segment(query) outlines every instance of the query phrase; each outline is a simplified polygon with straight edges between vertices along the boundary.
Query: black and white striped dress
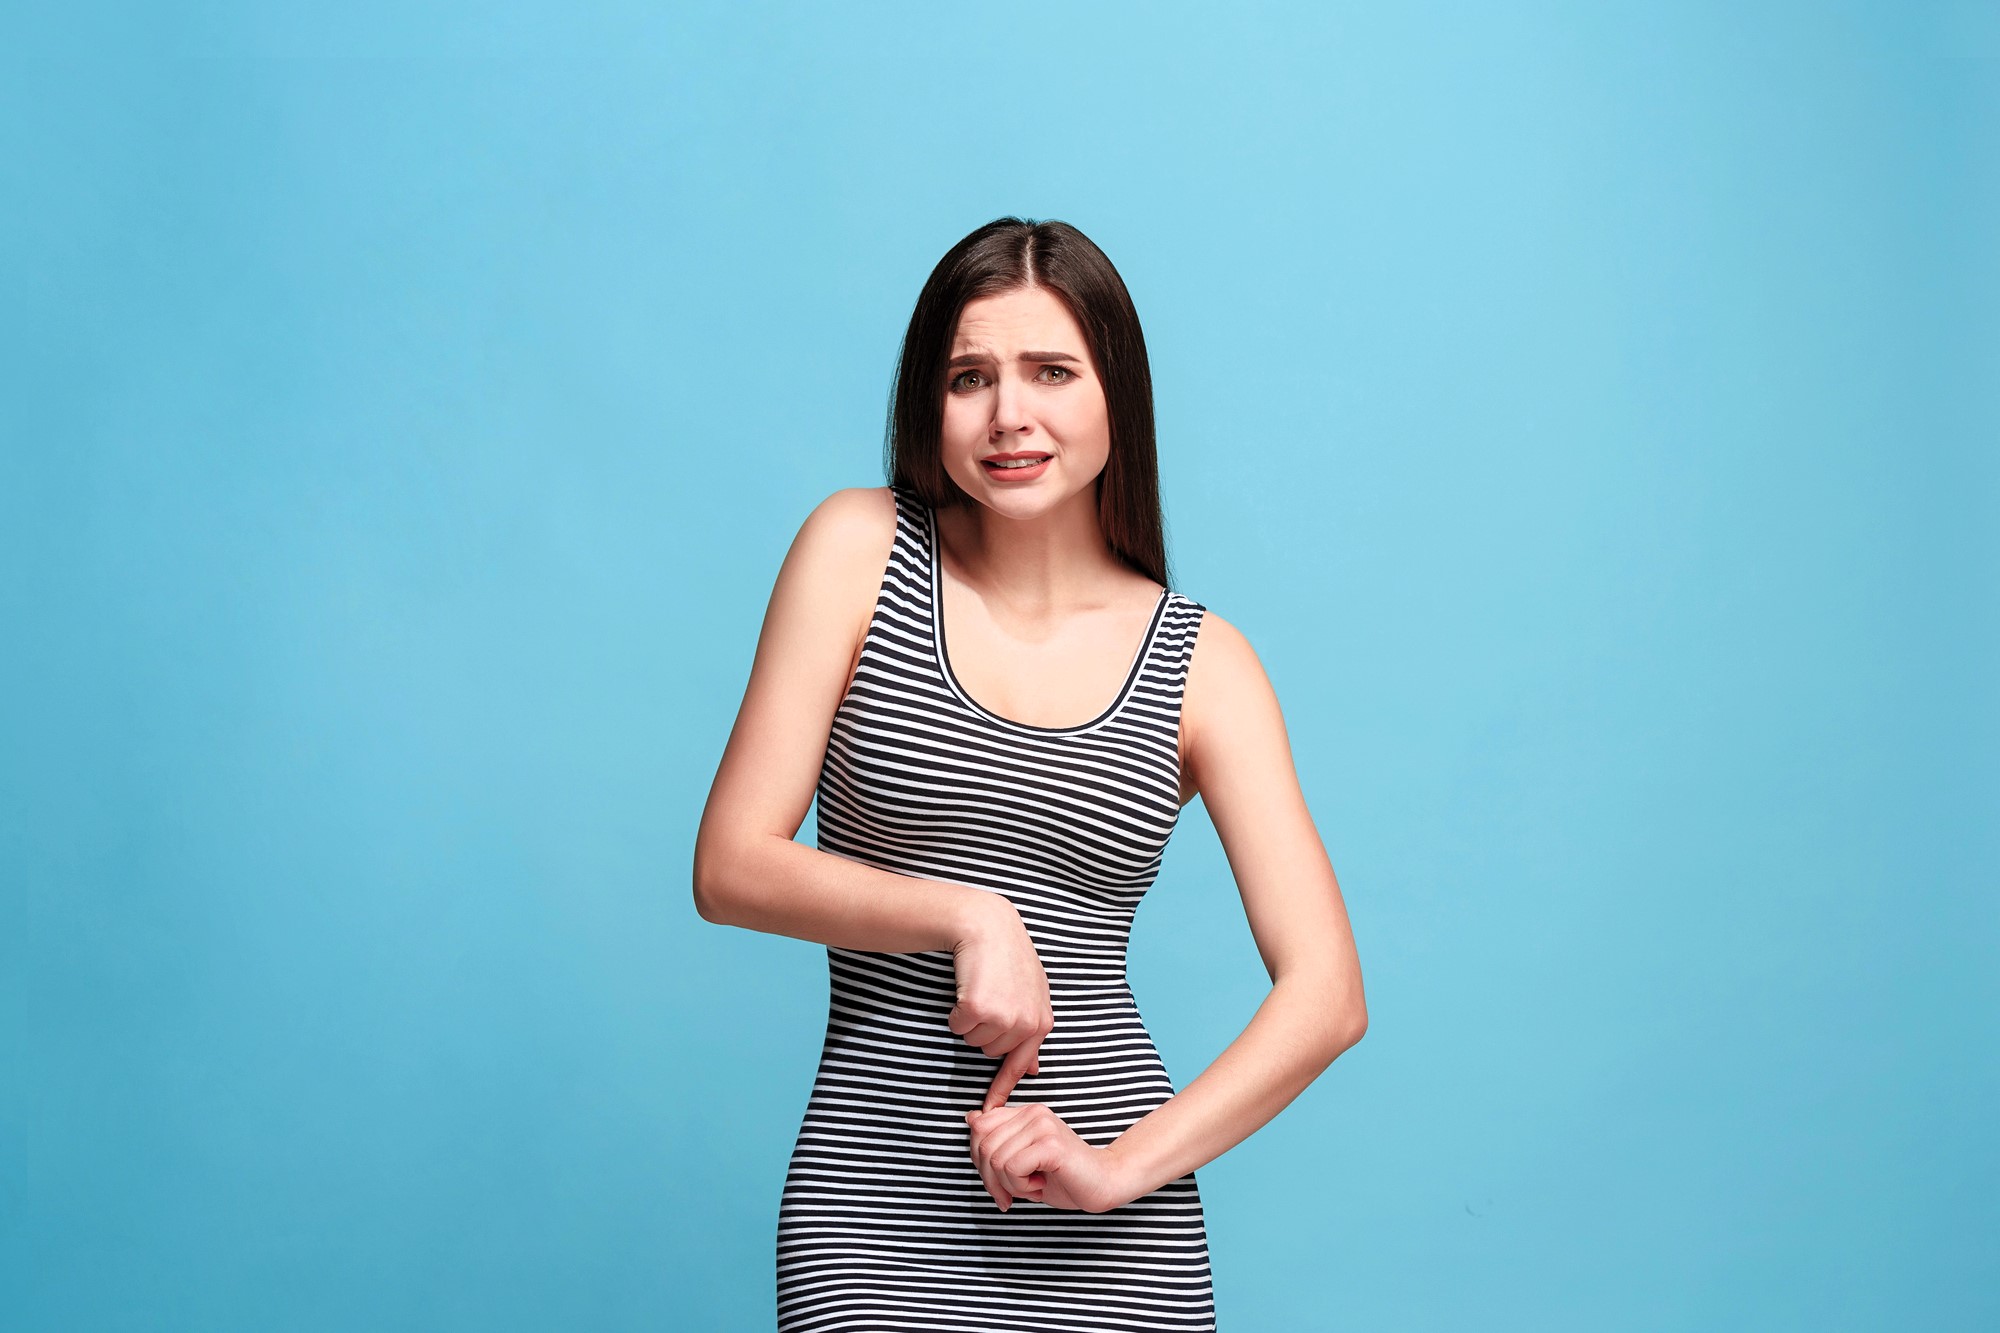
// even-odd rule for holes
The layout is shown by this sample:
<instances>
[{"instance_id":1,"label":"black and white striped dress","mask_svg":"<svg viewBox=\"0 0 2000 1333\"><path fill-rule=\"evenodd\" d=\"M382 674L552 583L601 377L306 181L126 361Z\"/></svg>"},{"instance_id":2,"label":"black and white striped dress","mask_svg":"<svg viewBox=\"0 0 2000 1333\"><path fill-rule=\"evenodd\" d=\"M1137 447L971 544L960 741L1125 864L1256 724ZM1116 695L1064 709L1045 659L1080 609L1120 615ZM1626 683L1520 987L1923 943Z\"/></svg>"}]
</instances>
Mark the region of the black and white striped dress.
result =
<instances>
[{"instance_id":1,"label":"black and white striped dress","mask_svg":"<svg viewBox=\"0 0 2000 1333\"><path fill-rule=\"evenodd\" d=\"M936 516L914 493L896 487L897 534L853 682L835 714L818 788L818 847L880 869L1003 892L1018 908L1048 975L1056 1024L1039 1050L1040 1072L1020 1079L1009 1104L1046 1103L1086 1141L1101 1148L1175 1092L1126 981L1130 924L1179 818L1178 714L1191 651L1205 607L1166 589L1115 701L1089 723L1052 729L1011 721L982 708L954 679L937 610L941 580ZM1095 1214L1019 1199L1002 1213L972 1163L965 1112L980 1105L1000 1065L947 1028L956 980L951 952L881 953L829 947L830 1011L823 1052L783 1187L775 1252L780 1333L855 1331L1094 1333L1215 1329L1211 1274L1201 1198L1192 1172L1120 1208Z\"/></svg>"}]
</instances>

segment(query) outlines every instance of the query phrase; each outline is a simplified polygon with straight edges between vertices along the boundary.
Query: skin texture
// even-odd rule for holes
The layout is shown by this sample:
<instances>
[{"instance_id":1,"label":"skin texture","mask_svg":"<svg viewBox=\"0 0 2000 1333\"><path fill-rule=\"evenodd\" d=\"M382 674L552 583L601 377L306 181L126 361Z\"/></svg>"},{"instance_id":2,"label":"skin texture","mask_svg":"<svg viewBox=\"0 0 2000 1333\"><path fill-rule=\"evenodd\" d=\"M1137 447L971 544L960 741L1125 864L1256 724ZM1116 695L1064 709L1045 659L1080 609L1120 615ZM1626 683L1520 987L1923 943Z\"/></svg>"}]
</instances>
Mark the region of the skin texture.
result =
<instances>
[{"instance_id":1,"label":"skin texture","mask_svg":"<svg viewBox=\"0 0 2000 1333\"><path fill-rule=\"evenodd\" d=\"M1021 1198L1097 1213L1125 1204L1211 1161L1269 1121L1365 1032L1367 1020L1359 964L1340 888L1299 786L1279 703L1259 660L1242 632L1209 610L1192 654L1182 708L1182 804L1199 793L1221 839L1272 987L1242 1032L1198 1078L1103 1149L1085 1143L1048 1106L1006 1104L1054 1024L1046 976L1020 918L1002 894L877 870L792 842L812 801L832 717L853 676L894 532L893 500L886 488L853 488L834 493L808 516L779 571L745 693L696 836L694 891L704 919L847 947L890 952L949 949L957 960L958 996L948 1027L988 1056L1005 1057L981 1107L967 1110L968 1152L1000 1209ZM1161 587L1116 560L1097 526L1095 489L1110 449L1106 403L1082 330L1053 294L1032 286L967 304L951 351L977 359L950 369L943 418L944 467L975 504L938 512L944 588L939 610L959 683L992 712L1030 725L1067 726L1093 718L1116 693ZM979 460L990 453L1035 450L1054 456L1040 476L1025 482L994 477Z\"/></svg>"}]
</instances>

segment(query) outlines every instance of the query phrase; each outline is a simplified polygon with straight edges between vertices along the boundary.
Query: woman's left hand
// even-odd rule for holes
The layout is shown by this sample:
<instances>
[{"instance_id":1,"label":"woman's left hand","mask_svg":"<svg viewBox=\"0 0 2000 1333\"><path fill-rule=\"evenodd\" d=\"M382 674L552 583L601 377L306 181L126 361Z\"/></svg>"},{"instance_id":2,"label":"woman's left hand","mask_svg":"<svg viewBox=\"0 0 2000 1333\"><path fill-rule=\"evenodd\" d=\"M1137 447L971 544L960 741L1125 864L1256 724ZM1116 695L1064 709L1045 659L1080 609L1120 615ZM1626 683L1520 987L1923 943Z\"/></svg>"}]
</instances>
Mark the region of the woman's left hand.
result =
<instances>
[{"instance_id":1,"label":"woman's left hand","mask_svg":"<svg viewBox=\"0 0 2000 1333\"><path fill-rule=\"evenodd\" d=\"M1087 1143L1047 1105L1029 1104L977 1110L966 1113L971 1133L971 1155L988 1190L1004 1212L1016 1198L1046 1203L1054 1207L1102 1213L1132 1200L1114 1155Z\"/></svg>"}]
</instances>

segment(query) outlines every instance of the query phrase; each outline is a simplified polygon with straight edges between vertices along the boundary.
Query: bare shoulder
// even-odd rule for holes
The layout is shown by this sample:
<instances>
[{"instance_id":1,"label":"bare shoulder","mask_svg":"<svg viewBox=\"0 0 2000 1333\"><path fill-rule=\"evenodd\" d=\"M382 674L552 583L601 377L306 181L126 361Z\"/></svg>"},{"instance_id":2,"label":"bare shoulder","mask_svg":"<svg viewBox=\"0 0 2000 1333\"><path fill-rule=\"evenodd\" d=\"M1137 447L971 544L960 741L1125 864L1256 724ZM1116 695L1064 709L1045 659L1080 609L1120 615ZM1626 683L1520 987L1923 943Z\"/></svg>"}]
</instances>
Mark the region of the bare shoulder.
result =
<instances>
[{"instance_id":1,"label":"bare shoulder","mask_svg":"<svg viewBox=\"0 0 2000 1333\"><path fill-rule=\"evenodd\" d=\"M808 514L801 527L798 542L809 547L812 555L861 562L874 555L887 555L896 528L896 501L888 486L878 487L846 487L831 493Z\"/></svg>"},{"instance_id":2,"label":"bare shoulder","mask_svg":"<svg viewBox=\"0 0 2000 1333\"><path fill-rule=\"evenodd\" d=\"M1212 610L1204 610L1190 657L1183 697L1181 748L1188 796L1204 788L1204 774L1213 775L1223 751L1282 745L1283 723L1275 692L1261 660L1249 639L1238 627Z\"/></svg>"},{"instance_id":3,"label":"bare shoulder","mask_svg":"<svg viewBox=\"0 0 2000 1333\"><path fill-rule=\"evenodd\" d=\"M865 594L871 603L877 582L892 549L896 526L895 498L887 487L849 487L832 492L807 514L786 558L782 579L809 592L814 597L846 602Z\"/></svg>"},{"instance_id":4,"label":"bare shoulder","mask_svg":"<svg viewBox=\"0 0 2000 1333\"><path fill-rule=\"evenodd\" d=\"M1246 635L1236 626L1211 609L1204 609L1198 623L1196 639L1190 657L1186 698L1191 703L1197 694L1212 695L1232 692L1232 688L1256 682L1268 684L1261 661Z\"/></svg>"},{"instance_id":5,"label":"bare shoulder","mask_svg":"<svg viewBox=\"0 0 2000 1333\"><path fill-rule=\"evenodd\" d=\"M783 656L831 651L835 665L850 663L865 635L896 534L896 500L888 487L849 487L831 493L806 515L785 557L772 594L765 636Z\"/></svg>"}]
</instances>

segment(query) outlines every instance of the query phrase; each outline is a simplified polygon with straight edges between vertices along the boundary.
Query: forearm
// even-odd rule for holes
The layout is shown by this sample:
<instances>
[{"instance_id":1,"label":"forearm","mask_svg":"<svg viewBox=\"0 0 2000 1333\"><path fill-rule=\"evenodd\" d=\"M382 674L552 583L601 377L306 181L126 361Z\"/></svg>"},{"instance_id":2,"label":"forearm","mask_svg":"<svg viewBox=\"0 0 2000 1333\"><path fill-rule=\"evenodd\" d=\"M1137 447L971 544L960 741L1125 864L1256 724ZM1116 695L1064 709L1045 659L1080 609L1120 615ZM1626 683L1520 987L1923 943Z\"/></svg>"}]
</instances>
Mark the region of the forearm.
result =
<instances>
[{"instance_id":1,"label":"forearm","mask_svg":"<svg viewBox=\"0 0 2000 1333\"><path fill-rule=\"evenodd\" d=\"M1150 1192L1213 1160L1274 1118L1343 1052L1359 1040L1361 1023L1342 1018L1349 1010L1329 1003L1329 984L1279 979L1244 1030L1193 1082L1124 1132L1108 1149L1129 1175L1134 1198Z\"/></svg>"},{"instance_id":2,"label":"forearm","mask_svg":"<svg viewBox=\"0 0 2000 1333\"><path fill-rule=\"evenodd\" d=\"M784 838L766 835L719 855L697 852L695 878L696 907L705 920L852 949L894 953L952 949L978 930L989 927L999 906L1012 907L1003 896L973 887L885 871Z\"/></svg>"}]
</instances>

